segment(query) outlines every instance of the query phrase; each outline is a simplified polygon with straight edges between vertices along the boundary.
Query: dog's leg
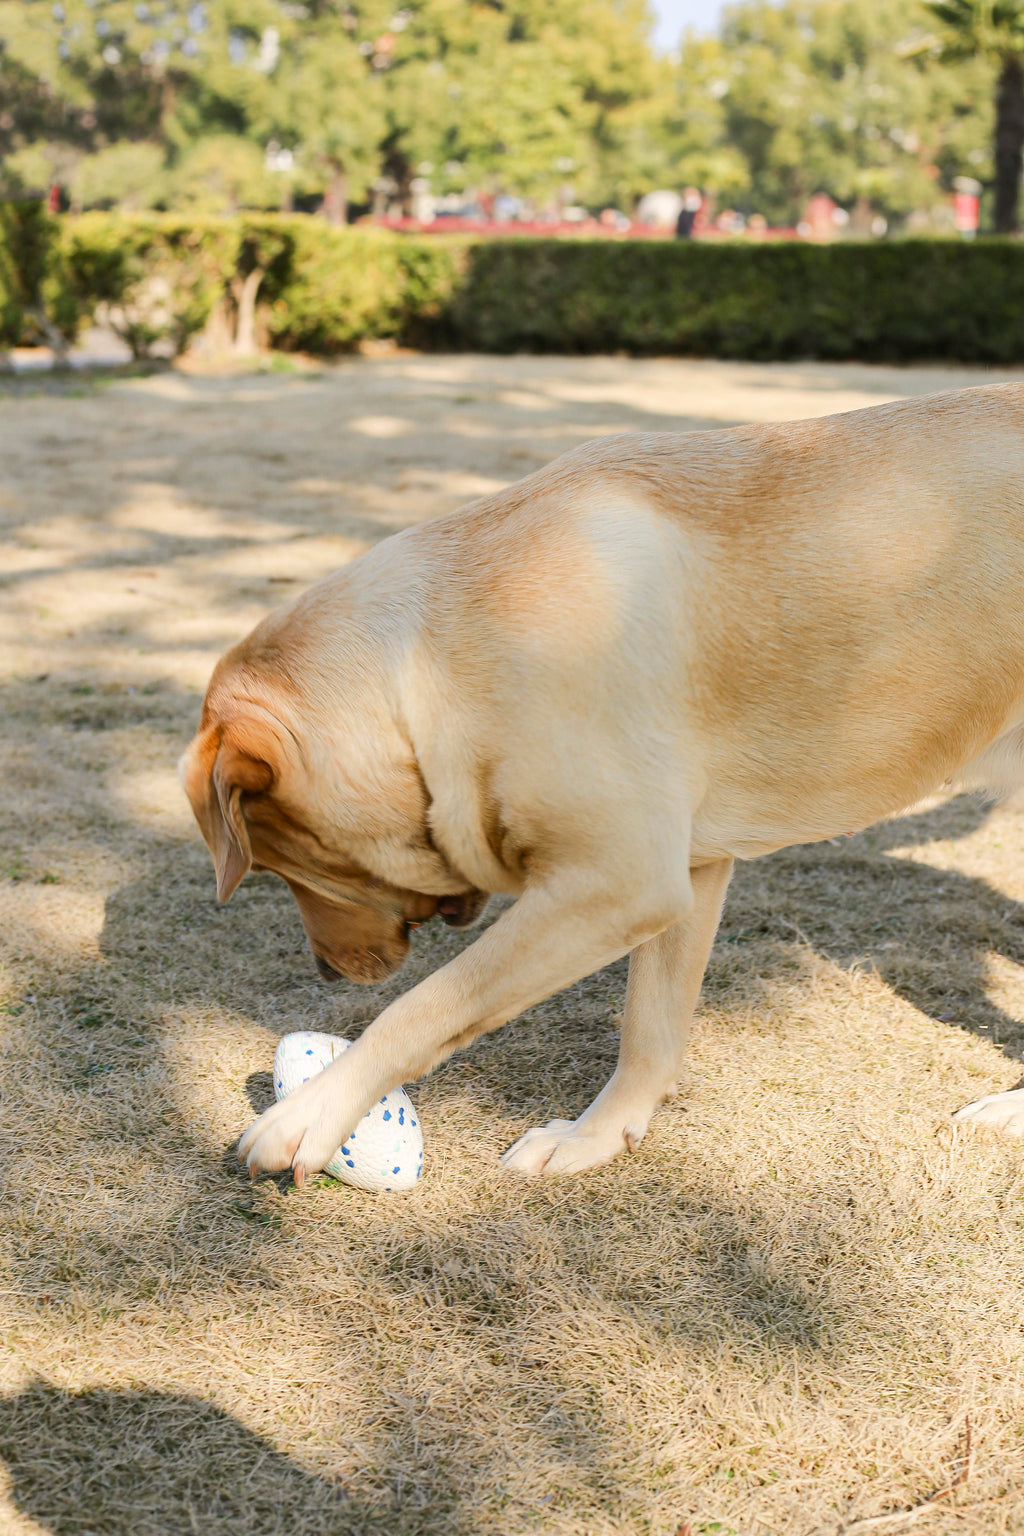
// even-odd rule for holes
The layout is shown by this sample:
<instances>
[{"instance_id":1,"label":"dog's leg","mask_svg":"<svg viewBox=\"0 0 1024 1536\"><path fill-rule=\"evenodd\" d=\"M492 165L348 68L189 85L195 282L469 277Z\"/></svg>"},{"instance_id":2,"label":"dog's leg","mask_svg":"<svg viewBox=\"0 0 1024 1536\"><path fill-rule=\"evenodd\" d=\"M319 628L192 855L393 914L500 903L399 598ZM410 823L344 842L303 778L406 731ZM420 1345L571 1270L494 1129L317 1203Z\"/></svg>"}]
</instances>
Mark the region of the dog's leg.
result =
<instances>
[{"instance_id":1,"label":"dog's leg","mask_svg":"<svg viewBox=\"0 0 1024 1536\"><path fill-rule=\"evenodd\" d=\"M571 1173L605 1162L626 1148L634 1151L645 1134L653 1109L673 1092L687 1044L690 1026L732 868L732 859L724 859L691 871L695 902L691 914L632 951L618 1064L611 1080L577 1121L557 1120L530 1130L502 1156L505 1166L527 1174Z\"/></svg>"},{"instance_id":2,"label":"dog's leg","mask_svg":"<svg viewBox=\"0 0 1024 1536\"><path fill-rule=\"evenodd\" d=\"M296 1183L323 1166L375 1101L393 1086L419 1077L477 1035L495 1029L539 1001L618 958L673 924L691 909L693 897L687 861L680 861L663 879L660 891L649 890L644 911L629 906L621 892L638 889L641 875L622 881L613 894L595 884L590 869L530 889L462 954L390 1005L349 1049L322 1072L266 1111L243 1136L238 1150L253 1174L293 1167ZM695 995L704 961L696 968Z\"/></svg>"}]
</instances>

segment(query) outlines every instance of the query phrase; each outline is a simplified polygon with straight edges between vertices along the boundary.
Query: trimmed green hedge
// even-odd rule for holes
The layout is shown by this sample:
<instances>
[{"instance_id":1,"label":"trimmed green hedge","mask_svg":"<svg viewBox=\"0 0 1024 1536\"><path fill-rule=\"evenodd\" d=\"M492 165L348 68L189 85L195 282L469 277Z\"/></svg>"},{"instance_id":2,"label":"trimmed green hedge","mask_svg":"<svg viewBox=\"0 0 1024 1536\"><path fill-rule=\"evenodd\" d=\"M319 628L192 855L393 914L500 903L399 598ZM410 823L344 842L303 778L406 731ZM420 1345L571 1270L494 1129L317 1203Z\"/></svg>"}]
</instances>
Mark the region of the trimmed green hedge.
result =
<instances>
[{"instance_id":1,"label":"trimmed green hedge","mask_svg":"<svg viewBox=\"0 0 1024 1536\"><path fill-rule=\"evenodd\" d=\"M933 357L1004 364L1024 359L1024 245L993 238L969 243L932 240L824 245L689 242L499 241L476 245L451 305L451 334L463 346L485 351L626 352L637 354L692 354L764 360L800 357L908 361Z\"/></svg>"},{"instance_id":2,"label":"trimmed green hedge","mask_svg":"<svg viewBox=\"0 0 1024 1536\"><path fill-rule=\"evenodd\" d=\"M95 214L54 220L34 204L0 205L0 347L44 325L70 337L99 307L140 356L158 345L177 353L205 329L212 345L267 345L327 355L350 350L365 339L390 337L414 345L485 351L618 352L758 359L812 358L910 361L929 358L1005 364L1024 360L1024 244L1006 240L839 243L833 245L413 237L367 228L336 229L310 216L240 215L232 220Z\"/></svg>"}]
</instances>

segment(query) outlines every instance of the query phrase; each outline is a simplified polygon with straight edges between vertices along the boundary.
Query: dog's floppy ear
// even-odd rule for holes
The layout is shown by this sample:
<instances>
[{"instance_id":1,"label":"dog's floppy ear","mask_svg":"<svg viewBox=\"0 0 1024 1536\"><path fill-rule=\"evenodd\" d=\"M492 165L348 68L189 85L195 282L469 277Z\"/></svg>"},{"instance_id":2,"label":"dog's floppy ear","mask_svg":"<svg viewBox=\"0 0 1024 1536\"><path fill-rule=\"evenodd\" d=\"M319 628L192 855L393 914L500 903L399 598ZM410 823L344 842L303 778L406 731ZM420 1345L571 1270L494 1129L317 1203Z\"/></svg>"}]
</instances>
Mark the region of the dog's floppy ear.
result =
<instances>
[{"instance_id":1,"label":"dog's floppy ear","mask_svg":"<svg viewBox=\"0 0 1024 1536\"><path fill-rule=\"evenodd\" d=\"M213 858L216 870L218 902L227 902L252 864L252 849L242 807L242 794L268 791L274 781L279 750L276 738L260 720L238 718L208 727L195 738L181 762L181 779Z\"/></svg>"}]
</instances>

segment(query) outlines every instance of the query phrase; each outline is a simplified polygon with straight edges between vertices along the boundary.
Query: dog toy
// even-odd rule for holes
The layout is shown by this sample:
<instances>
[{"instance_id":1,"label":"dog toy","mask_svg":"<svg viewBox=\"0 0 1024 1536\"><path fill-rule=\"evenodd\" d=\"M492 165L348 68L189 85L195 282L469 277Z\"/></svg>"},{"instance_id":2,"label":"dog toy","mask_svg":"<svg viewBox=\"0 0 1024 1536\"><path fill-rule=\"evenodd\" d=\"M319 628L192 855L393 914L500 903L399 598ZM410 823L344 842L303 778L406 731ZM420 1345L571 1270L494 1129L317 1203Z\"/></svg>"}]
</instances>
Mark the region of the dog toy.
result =
<instances>
[{"instance_id":1,"label":"dog toy","mask_svg":"<svg viewBox=\"0 0 1024 1536\"><path fill-rule=\"evenodd\" d=\"M416 1184L423 1167L423 1133L416 1110L405 1090L399 1087L382 1096L323 1168L327 1174L357 1188L371 1192L408 1190ZM279 1101L321 1071L349 1047L350 1041L323 1033L302 1031L286 1035L280 1040L275 1053L273 1073L275 1095Z\"/></svg>"}]
</instances>

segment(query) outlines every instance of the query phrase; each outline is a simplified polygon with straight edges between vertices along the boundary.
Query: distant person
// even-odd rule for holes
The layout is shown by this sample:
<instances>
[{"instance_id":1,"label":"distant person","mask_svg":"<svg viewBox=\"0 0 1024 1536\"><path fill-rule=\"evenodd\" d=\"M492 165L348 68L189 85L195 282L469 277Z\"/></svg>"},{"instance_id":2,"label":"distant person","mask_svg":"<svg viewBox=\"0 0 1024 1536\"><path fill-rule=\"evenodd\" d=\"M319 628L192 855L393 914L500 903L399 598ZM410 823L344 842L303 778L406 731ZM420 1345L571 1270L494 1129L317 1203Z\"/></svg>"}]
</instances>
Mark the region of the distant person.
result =
<instances>
[{"instance_id":1,"label":"distant person","mask_svg":"<svg viewBox=\"0 0 1024 1536\"><path fill-rule=\"evenodd\" d=\"M682 205L677 218L675 232L677 239L689 239L693 237L695 223L702 206L702 198L700 193L697 189L690 187L684 192Z\"/></svg>"},{"instance_id":2,"label":"distant person","mask_svg":"<svg viewBox=\"0 0 1024 1536\"><path fill-rule=\"evenodd\" d=\"M668 189L657 189L646 193L640 200L636 207L635 216L638 223L653 230L662 230L669 232L673 230L682 207L683 200L678 192Z\"/></svg>"}]
</instances>

